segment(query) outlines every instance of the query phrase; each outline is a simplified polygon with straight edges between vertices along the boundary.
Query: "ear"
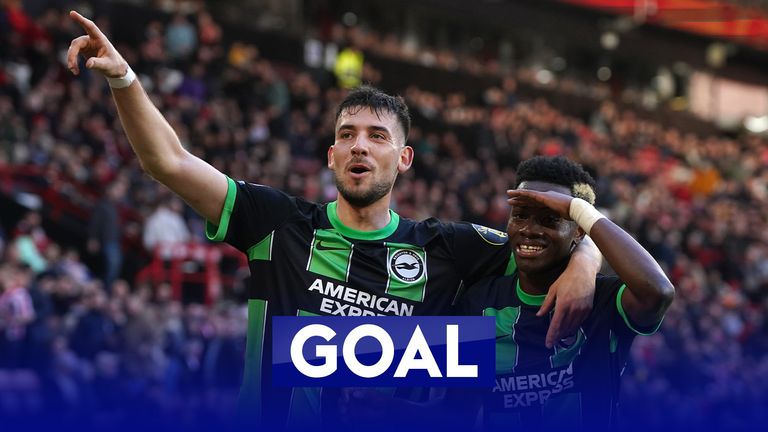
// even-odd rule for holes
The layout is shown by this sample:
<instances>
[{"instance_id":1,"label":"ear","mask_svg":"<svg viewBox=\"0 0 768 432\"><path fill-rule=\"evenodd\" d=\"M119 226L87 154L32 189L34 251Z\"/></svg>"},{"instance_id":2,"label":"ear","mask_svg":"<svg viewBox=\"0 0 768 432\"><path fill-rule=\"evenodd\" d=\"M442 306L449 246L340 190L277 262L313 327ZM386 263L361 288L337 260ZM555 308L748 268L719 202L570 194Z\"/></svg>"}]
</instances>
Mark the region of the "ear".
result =
<instances>
[{"instance_id":1,"label":"ear","mask_svg":"<svg viewBox=\"0 0 768 432\"><path fill-rule=\"evenodd\" d=\"M334 169L333 155L334 145L330 145L328 149L327 154L327 167L332 170Z\"/></svg>"},{"instance_id":2,"label":"ear","mask_svg":"<svg viewBox=\"0 0 768 432\"><path fill-rule=\"evenodd\" d=\"M584 238L586 234L584 230L580 227L577 224L576 229L576 235L574 238L574 242L577 244L581 242Z\"/></svg>"},{"instance_id":3,"label":"ear","mask_svg":"<svg viewBox=\"0 0 768 432\"><path fill-rule=\"evenodd\" d=\"M414 156L414 151L412 147L408 146L404 146L400 151L400 157L398 163L398 172L401 174L405 173L411 166L413 162Z\"/></svg>"}]
</instances>

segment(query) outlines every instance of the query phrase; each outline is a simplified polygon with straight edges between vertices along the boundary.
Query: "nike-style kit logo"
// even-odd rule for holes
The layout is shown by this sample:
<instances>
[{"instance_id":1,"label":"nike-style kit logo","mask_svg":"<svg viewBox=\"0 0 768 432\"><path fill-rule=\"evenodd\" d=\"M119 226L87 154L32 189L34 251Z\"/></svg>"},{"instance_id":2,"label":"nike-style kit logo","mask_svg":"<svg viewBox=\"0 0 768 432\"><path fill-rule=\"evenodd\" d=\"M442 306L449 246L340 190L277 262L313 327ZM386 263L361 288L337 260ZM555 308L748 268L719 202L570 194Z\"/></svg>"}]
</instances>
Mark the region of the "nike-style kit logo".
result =
<instances>
[{"instance_id":1,"label":"nike-style kit logo","mask_svg":"<svg viewBox=\"0 0 768 432\"><path fill-rule=\"evenodd\" d=\"M322 251L344 250L348 250L350 249L344 247L330 246L326 246L322 241L318 241L316 244L316 249Z\"/></svg>"}]
</instances>

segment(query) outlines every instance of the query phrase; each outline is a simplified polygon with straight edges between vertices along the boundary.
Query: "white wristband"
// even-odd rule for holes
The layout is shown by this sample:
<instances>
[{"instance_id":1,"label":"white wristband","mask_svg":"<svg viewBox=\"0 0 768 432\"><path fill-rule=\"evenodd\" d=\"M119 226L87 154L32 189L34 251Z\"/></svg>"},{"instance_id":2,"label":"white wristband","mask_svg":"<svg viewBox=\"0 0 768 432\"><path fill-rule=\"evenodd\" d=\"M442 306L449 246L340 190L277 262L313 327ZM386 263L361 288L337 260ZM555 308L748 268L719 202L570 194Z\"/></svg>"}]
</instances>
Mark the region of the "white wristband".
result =
<instances>
[{"instance_id":1,"label":"white wristband","mask_svg":"<svg viewBox=\"0 0 768 432\"><path fill-rule=\"evenodd\" d=\"M107 80L110 87L118 89L125 88L131 85L136 79L136 75L133 71L129 66L125 75L119 78L115 78L107 77Z\"/></svg>"},{"instance_id":2,"label":"white wristband","mask_svg":"<svg viewBox=\"0 0 768 432\"><path fill-rule=\"evenodd\" d=\"M588 234L589 234L593 225L599 220L606 217L586 201L580 198L573 198L570 204L569 211L570 217Z\"/></svg>"}]
</instances>

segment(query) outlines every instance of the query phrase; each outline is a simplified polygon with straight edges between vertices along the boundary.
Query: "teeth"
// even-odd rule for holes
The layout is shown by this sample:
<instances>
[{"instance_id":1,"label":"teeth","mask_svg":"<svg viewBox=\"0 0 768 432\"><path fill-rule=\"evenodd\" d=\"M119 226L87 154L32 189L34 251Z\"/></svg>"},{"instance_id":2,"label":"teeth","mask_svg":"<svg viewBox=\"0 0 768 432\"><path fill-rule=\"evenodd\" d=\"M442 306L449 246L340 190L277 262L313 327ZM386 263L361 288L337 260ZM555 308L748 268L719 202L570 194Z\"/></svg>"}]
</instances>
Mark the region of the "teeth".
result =
<instances>
[{"instance_id":1,"label":"teeth","mask_svg":"<svg viewBox=\"0 0 768 432\"><path fill-rule=\"evenodd\" d=\"M525 245L519 245L520 250L528 252L535 252L543 250L543 247L539 246Z\"/></svg>"}]
</instances>

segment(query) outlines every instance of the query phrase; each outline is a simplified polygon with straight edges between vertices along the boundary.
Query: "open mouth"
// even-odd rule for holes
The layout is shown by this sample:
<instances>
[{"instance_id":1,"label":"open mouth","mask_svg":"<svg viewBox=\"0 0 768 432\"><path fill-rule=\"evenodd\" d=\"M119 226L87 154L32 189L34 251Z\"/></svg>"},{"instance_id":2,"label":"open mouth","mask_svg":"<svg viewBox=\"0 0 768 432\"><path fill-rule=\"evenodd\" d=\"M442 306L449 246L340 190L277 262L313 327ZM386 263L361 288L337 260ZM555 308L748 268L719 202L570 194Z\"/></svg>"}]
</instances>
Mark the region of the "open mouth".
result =
<instances>
[{"instance_id":1,"label":"open mouth","mask_svg":"<svg viewBox=\"0 0 768 432\"><path fill-rule=\"evenodd\" d=\"M537 257L543 253L546 248L545 246L537 244L518 244L516 248L517 256L525 258L532 258Z\"/></svg>"},{"instance_id":2,"label":"open mouth","mask_svg":"<svg viewBox=\"0 0 768 432\"><path fill-rule=\"evenodd\" d=\"M371 171L371 170L368 166L361 164L353 164L349 169L350 173L354 176L352 177L357 177L362 176Z\"/></svg>"}]
</instances>

